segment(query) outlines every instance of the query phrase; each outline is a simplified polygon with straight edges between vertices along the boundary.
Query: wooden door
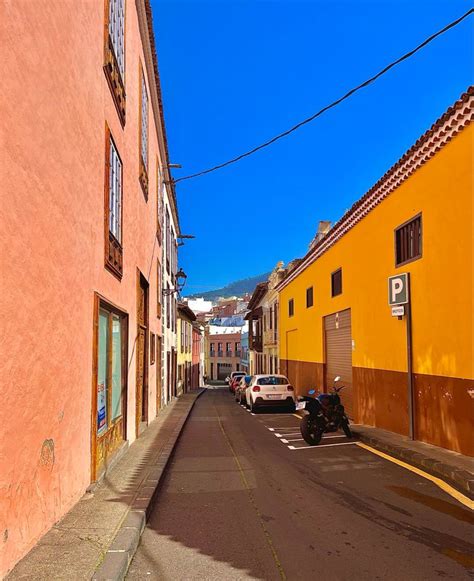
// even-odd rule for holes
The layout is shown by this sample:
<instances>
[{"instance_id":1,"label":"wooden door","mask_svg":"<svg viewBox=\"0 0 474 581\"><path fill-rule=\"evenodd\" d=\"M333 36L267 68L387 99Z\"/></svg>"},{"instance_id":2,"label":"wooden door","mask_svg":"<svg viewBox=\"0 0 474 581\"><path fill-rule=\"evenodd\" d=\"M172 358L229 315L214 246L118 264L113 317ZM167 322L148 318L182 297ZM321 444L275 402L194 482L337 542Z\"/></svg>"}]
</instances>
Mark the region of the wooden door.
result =
<instances>
[{"instance_id":1,"label":"wooden door","mask_svg":"<svg viewBox=\"0 0 474 581\"><path fill-rule=\"evenodd\" d=\"M326 362L326 387L329 392L333 385L334 379L337 375L341 377L339 384L345 386L340 394L342 402L345 407L347 415L351 418L353 417L352 364L351 312L349 309L324 317L325 342Z\"/></svg>"},{"instance_id":2,"label":"wooden door","mask_svg":"<svg viewBox=\"0 0 474 581\"><path fill-rule=\"evenodd\" d=\"M148 383L148 316L148 284L146 280L140 272L138 272L137 297L137 332L136 361L137 371L136 394L136 432L137 436L141 433L146 426L148 421L148 391L147 387Z\"/></svg>"}]
</instances>

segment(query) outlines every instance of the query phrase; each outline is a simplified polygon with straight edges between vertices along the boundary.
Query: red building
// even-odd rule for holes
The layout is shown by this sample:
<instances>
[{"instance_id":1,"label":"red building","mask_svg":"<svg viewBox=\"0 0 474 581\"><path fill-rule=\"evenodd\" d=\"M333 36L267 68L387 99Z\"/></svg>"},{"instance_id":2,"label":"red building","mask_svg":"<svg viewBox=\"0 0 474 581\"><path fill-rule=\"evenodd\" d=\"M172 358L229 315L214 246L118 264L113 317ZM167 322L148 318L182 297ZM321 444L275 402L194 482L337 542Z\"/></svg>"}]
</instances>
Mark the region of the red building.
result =
<instances>
[{"instance_id":1,"label":"red building","mask_svg":"<svg viewBox=\"0 0 474 581\"><path fill-rule=\"evenodd\" d=\"M229 375L231 371L240 370L241 360L241 332L226 332L224 327L221 333L213 333L208 335L208 348L207 357L208 365L206 371L210 380L223 380Z\"/></svg>"}]
</instances>

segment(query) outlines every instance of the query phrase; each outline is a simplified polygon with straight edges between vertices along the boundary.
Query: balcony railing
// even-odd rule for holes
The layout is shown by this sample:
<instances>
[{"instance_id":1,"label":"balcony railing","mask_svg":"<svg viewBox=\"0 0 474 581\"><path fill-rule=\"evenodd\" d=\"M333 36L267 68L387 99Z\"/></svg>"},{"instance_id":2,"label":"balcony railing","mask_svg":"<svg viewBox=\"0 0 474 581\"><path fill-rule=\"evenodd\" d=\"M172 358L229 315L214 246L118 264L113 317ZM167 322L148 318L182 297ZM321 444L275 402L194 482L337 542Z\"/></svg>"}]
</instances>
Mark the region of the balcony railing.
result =
<instances>
[{"instance_id":1,"label":"balcony railing","mask_svg":"<svg viewBox=\"0 0 474 581\"><path fill-rule=\"evenodd\" d=\"M221 350L217 352L217 356L219 357L223 357L223 351Z\"/></svg>"},{"instance_id":2,"label":"balcony railing","mask_svg":"<svg viewBox=\"0 0 474 581\"><path fill-rule=\"evenodd\" d=\"M226 352L225 356L227 357L231 357L233 356L233 352L231 351L226 351Z\"/></svg>"},{"instance_id":3,"label":"balcony railing","mask_svg":"<svg viewBox=\"0 0 474 581\"><path fill-rule=\"evenodd\" d=\"M264 334L263 341L265 345L276 345L277 341L277 334L274 329L269 329L264 332Z\"/></svg>"},{"instance_id":4,"label":"balcony railing","mask_svg":"<svg viewBox=\"0 0 474 581\"><path fill-rule=\"evenodd\" d=\"M237 358L241 358L242 352L240 350L236 350L238 351L235 351L235 357Z\"/></svg>"},{"instance_id":5,"label":"balcony railing","mask_svg":"<svg viewBox=\"0 0 474 581\"><path fill-rule=\"evenodd\" d=\"M216 352L214 351L210 351L210 357L214 357L216 356Z\"/></svg>"}]
</instances>

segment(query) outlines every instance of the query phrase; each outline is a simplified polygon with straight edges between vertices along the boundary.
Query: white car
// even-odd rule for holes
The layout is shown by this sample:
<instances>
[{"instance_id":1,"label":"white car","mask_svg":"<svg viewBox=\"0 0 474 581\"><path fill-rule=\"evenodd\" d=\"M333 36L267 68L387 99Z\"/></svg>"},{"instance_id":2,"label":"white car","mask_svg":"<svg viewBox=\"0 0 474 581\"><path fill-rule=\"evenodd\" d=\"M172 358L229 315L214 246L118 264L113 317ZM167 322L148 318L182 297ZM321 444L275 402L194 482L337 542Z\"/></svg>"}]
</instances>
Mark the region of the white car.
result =
<instances>
[{"instance_id":1,"label":"white car","mask_svg":"<svg viewBox=\"0 0 474 581\"><path fill-rule=\"evenodd\" d=\"M265 406L269 407L271 406L286 407L294 411L296 400L294 390L286 376L275 374L261 374L252 376L251 380L245 392L246 398L246 403L249 408L253 412Z\"/></svg>"}]
</instances>

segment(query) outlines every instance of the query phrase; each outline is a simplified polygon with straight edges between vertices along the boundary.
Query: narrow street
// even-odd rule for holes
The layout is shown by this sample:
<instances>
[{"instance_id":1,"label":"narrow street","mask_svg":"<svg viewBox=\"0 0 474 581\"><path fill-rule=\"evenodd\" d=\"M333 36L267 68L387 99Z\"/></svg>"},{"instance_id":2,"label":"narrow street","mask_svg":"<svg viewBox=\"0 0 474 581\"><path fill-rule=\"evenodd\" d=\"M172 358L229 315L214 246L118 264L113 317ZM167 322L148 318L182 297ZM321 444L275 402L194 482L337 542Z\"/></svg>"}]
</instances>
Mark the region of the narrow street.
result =
<instances>
[{"instance_id":1,"label":"narrow street","mask_svg":"<svg viewBox=\"0 0 474 581\"><path fill-rule=\"evenodd\" d=\"M128 573L128 579L263 579L267 580L290 579L389 579L398 580L467 579L473 563L472 526L474 519L472 513L429 481L338 436L326 437L320 447L308 448L300 439L297 418L291 414L265 412L253 415L237 404L226 388L210 389L198 400L181 436L154 509Z\"/></svg>"}]
</instances>

